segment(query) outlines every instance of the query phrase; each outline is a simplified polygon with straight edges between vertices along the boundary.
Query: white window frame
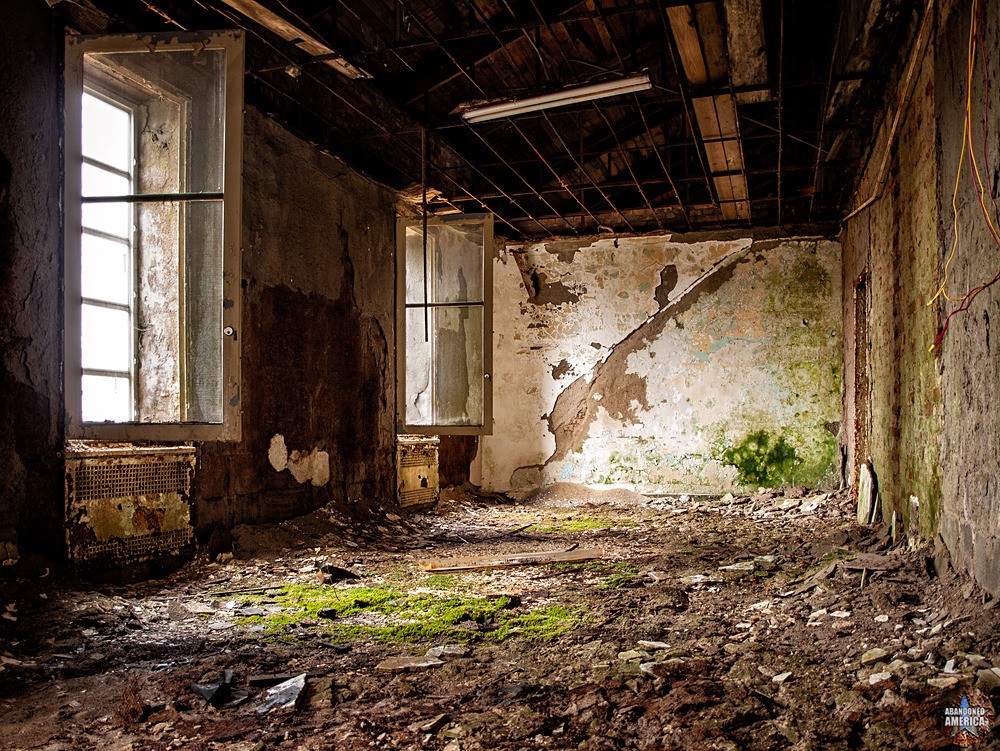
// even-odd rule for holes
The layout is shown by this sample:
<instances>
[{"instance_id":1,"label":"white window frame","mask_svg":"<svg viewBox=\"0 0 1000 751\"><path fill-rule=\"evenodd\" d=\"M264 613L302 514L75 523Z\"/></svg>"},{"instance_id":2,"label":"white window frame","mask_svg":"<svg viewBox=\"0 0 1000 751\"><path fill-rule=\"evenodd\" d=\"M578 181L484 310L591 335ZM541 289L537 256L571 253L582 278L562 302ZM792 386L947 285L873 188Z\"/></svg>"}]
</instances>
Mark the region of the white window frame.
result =
<instances>
[{"instance_id":1,"label":"white window frame","mask_svg":"<svg viewBox=\"0 0 1000 751\"><path fill-rule=\"evenodd\" d=\"M407 348L406 313L408 306L406 299L406 231L408 227L421 227L425 219L398 216L396 234L396 358L397 433L423 435L491 435L493 431L493 404L492 381L493 359L493 279L494 247L493 214L481 213L477 214L458 214L428 217L425 224L429 227L480 220L483 224L483 329L482 333L483 391L483 425L411 425L407 423L406 362ZM447 306L424 303L417 307L433 308Z\"/></svg>"},{"instance_id":2,"label":"white window frame","mask_svg":"<svg viewBox=\"0 0 1000 751\"><path fill-rule=\"evenodd\" d=\"M244 43L243 31L222 31L130 35L68 36L66 42L64 89L64 398L67 438L118 441L239 441L241 436L240 375L241 293L241 210ZM82 95L84 91L84 55L96 53L196 51L216 48L226 52L224 145L222 283L222 360L223 414L221 423L187 422L83 422L82 415L81 313L82 309L81 269L82 193Z\"/></svg>"}]
</instances>

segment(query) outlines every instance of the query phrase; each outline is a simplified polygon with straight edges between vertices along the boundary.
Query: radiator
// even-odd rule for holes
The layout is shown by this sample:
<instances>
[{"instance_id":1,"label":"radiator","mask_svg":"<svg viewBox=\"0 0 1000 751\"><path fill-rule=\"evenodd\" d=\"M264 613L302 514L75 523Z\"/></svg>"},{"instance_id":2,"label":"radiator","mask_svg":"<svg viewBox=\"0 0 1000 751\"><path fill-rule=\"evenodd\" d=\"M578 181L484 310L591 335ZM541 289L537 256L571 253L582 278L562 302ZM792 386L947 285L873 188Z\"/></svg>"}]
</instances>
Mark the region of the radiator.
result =
<instances>
[{"instance_id":1,"label":"radiator","mask_svg":"<svg viewBox=\"0 0 1000 751\"><path fill-rule=\"evenodd\" d=\"M69 559L82 568L116 568L189 554L193 551L193 532L190 522L190 492L195 463L195 447L148 447L105 445L74 445L67 448L65 456L66 537Z\"/></svg>"},{"instance_id":2,"label":"radiator","mask_svg":"<svg viewBox=\"0 0 1000 751\"><path fill-rule=\"evenodd\" d=\"M439 494L438 455L439 439L435 436L399 435L397 439L397 499L400 507L410 507L432 505L437 502Z\"/></svg>"}]
</instances>

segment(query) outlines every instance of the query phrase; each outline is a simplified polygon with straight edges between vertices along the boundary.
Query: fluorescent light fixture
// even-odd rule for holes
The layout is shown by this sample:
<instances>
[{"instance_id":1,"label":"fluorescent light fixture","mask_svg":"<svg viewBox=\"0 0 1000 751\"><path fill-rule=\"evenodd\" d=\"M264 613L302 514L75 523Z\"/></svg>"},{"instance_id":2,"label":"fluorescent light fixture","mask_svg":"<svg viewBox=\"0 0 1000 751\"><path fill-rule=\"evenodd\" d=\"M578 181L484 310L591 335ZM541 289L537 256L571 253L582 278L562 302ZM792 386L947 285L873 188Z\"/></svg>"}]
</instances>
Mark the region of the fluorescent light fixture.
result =
<instances>
[{"instance_id":1,"label":"fluorescent light fixture","mask_svg":"<svg viewBox=\"0 0 1000 751\"><path fill-rule=\"evenodd\" d=\"M468 123L475 123L514 116L526 113L609 97L647 90L653 87L648 74L641 74L629 78L573 88L529 98L467 109L461 114Z\"/></svg>"}]
</instances>

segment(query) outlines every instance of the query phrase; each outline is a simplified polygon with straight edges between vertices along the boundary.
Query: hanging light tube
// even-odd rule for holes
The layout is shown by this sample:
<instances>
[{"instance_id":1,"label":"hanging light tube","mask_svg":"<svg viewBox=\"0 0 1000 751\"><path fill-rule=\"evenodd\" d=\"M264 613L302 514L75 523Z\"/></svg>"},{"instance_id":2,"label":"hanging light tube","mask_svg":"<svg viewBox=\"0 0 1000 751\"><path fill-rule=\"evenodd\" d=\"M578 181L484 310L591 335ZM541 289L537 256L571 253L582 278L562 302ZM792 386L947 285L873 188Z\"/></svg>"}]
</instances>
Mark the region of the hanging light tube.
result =
<instances>
[{"instance_id":1,"label":"hanging light tube","mask_svg":"<svg viewBox=\"0 0 1000 751\"><path fill-rule=\"evenodd\" d=\"M502 118L614 96L647 90L653 87L648 74L641 74L627 78L596 84L576 87L534 97L467 109L461 113L463 118L470 123L477 123Z\"/></svg>"}]
</instances>

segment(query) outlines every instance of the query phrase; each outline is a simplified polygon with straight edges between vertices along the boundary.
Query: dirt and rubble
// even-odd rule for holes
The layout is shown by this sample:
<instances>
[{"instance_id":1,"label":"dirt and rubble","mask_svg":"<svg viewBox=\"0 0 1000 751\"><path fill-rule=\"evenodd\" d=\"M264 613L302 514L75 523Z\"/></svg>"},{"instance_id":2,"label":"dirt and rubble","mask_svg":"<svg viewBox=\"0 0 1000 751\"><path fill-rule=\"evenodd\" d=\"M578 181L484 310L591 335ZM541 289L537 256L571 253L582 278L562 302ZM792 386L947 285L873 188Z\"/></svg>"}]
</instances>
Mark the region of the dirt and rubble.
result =
<instances>
[{"instance_id":1,"label":"dirt and rubble","mask_svg":"<svg viewBox=\"0 0 1000 751\"><path fill-rule=\"evenodd\" d=\"M942 549L906 547L881 528L856 525L848 496L795 489L743 498L645 497L625 491L598 491L559 484L520 501L453 488L432 511L356 523L325 509L281 525L236 528L231 551L196 560L170 577L131 586L89 586L52 567L23 565L16 580L7 573L0 622L0 749L35 749L446 749L931 749L950 748L956 739L944 721L965 696L983 705L1000 691L1000 649L997 604L950 570ZM429 573L417 562L433 559L599 549L599 560ZM965 737L991 748L993 734L975 727Z\"/></svg>"}]
</instances>

